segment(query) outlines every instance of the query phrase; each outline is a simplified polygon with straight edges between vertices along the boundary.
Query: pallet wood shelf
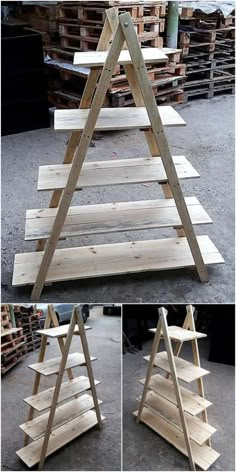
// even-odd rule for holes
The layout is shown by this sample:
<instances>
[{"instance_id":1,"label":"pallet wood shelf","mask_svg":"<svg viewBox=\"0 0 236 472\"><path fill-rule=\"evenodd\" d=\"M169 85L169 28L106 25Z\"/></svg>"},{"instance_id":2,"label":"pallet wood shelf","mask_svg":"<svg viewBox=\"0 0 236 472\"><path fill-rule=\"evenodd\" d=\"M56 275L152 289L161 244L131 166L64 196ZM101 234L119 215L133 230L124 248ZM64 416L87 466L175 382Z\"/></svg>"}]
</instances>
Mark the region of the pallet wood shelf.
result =
<instances>
[{"instance_id":1,"label":"pallet wood shelf","mask_svg":"<svg viewBox=\"0 0 236 472\"><path fill-rule=\"evenodd\" d=\"M151 51L147 49L143 51L139 45L130 13L118 14L115 8L106 11L106 17L96 53L76 53L75 64L90 65L91 69L80 104L80 109L56 110L54 118L54 131L72 131L63 164L43 166L39 169L38 191L54 190L49 209L29 210L26 216L26 240L38 239L37 248L35 253L16 254L14 263L13 286L33 284L32 300L39 300L45 282L51 282L152 271L191 267L195 266L202 282L209 281L206 265L224 263L223 259L215 246L207 236L196 236L193 225L212 222L210 218L198 201L194 210L190 200L184 198L179 179L200 177L198 173L184 156L172 156L165 132L165 126L185 126L185 120L170 106L157 106L146 66L152 54L152 63L158 62L171 52L167 49ZM117 203L115 211L113 203L87 208L80 207L72 208L71 203L75 191L80 188L107 185L114 185L144 182L160 182L166 201L172 200L169 208L169 202L153 210L153 202ZM151 156L146 158L123 159L116 161L100 161L89 163L84 162L94 131L124 130L141 129L149 147ZM68 249L57 249L58 240L68 236L154 228L161 228L167 226L173 227L177 234L177 238L95 245L91 247L75 247ZM136 107L112 108L104 108L104 101L115 69L120 60L132 92ZM94 212L99 220L94 222ZM143 210L145 204L152 206ZM144 213L149 214L148 220Z\"/></svg>"},{"instance_id":2,"label":"pallet wood shelf","mask_svg":"<svg viewBox=\"0 0 236 472\"><path fill-rule=\"evenodd\" d=\"M19 426L25 434L25 445L15 453L28 467L32 467L39 463L39 470L42 470L46 458L51 454L96 425L101 429L105 417L101 416L99 405L103 402L97 399L96 386L99 382L94 380L91 362L97 358L90 356L81 312L76 305L73 309L70 325L59 327L57 318L53 305L49 305L44 327L45 329L39 331L42 336L38 363L29 365L31 369L35 371L35 381L33 389L33 395L23 400L30 406L27 422ZM54 359L44 360L48 337L57 338L62 356ZM41 375L47 376L57 374L56 386L40 392L39 387ZM75 333L80 336L83 354L77 353L69 354L72 338ZM72 367L86 366L88 377L83 375L74 379ZM39 412L49 408L47 412L34 418L35 410ZM62 382L63 376L66 371L69 381ZM92 395L82 393L91 389ZM66 334L65 343L63 338ZM50 329L52 323L54 327ZM33 442L29 443L30 438Z\"/></svg>"},{"instance_id":3,"label":"pallet wood shelf","mask_svg":"<svg viewBox=\"0 0 236 472\"><path fill-rule=\"evenodd\" d=\"M138 381L144 385L142 396L137 398L140 404L138 410L134 412L138 424L141 421L169 442L188 457L191 470L196 470L195 465L206 471L218 458L220 454L211 448L211 437L217 430L209 424L206 409L212 404L204 398L203 376L210 372L201 368L198 347L198 338L205 337L205 333L196 333L193 312L194 308L190 305L186 307L187 312L183 327L168 326L166 318L168 311L163 308L159 308L159 320L156 329L150 329L155 335L150 356L143 357L149 361L146 378ZM178 358L184 341L191 341L192 345L194 364ZM187 383L196 380L198 385L199 395L179 385L179 378ZM152 373L154 367L159 367L168 373L166 378L161 375ZM157 354L160 342L163 337L166 350ZM171 339L177 342L173 350ZM201 413L202 419L196 416Z\"/></svg>"}]
</instances>

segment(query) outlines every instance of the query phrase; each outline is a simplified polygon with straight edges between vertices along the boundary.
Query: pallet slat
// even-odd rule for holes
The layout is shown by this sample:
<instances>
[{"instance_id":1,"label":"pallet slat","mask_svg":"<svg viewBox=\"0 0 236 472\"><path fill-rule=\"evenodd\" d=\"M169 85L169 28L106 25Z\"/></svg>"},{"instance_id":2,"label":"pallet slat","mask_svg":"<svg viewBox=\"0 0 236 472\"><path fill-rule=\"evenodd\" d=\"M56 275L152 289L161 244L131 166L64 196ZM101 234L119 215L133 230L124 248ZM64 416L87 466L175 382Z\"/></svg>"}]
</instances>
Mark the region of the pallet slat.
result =
<instances>
[{"instance_id":1,"label":"pallet slat","mask_svg":"<svg viewBox=\"0 0 236 472\"><path fill-rule=\"evenodd\" d=\"M114 203L94 205L87 205L70 208L67 215L64 226L61 233L61 237L70 237L78 235L95 234L143 229L181 226L181 221L174 200L170 199L165 200L154 200ZM25 240L29 240L48 239L51 233L57 211L55 208L50 209L28 210L26 214ZM194 224L201 224L212 223L212 221L197 199L194 197L185 198L193 225Z\"/></svg>"},{"instance_id":2,"label":"pallet slat","mask_svg":"<svg viewBox=\"0 0 236 472\"><path fill-rule=\"evenodd\" d=\"M28 367L37 372L45 376L48 376L53 374L57 374L59 371L61 361L61 357L57 357L57 358L47 360L47 361L40 362L33 364L29 365ZM78 366L82 366L85 365L85 359L83 354L79 353L73 353L68 355L67 362L64 370ZM91 356L90 359L92 361L96 360L96 358Z\"/></svg>"},{"instance_id":3,"label":"pallet slat","mask_svg":"<svg viewBox=\"0 0 236 472\"><path fill-rule=\"evenodd\" d=\"M168 326L168 332L171 339L173 340L182 342L196 339L200 338L205 337L208 335L194 331L188 330L178 326ZM156 328L152 328L148 330L151 332L154 333L156 332Z\"/></svg>"},{"instance_id":4,"label":"pallet slat","mask_svg":"<svg viewBox=\"0 0 236 472\"><path fill-rule=\"evenodd\" d=\"M176 427L168 423L162 418L156 415L149 409L144 407L142 415L142 422L144 423L169 442L179 450L186 456L188 456L183 433L179 431ZM211 448L204 444L205 445L200 446L190 439L194 462L200 467L204 470L208 470L209 467L219 458L220 454L215 451ZM137 416L137 411L135 411L133 415Z\"/></svg>"},{"instance_id":5,"label":"pallet slat","mask_svg":"<svg viewBox=\"0 0 236 472\"><path fill-rule=\"evenodd\" d=\"M180 389L182 397L184 411L192 415L197 415L213 404L212 403L191 391L181 386ZM149 388L150 389L162 396L169 401L177 405L177 402L174 389L173 382L158 374L156 374L151 377ZM142 384L146 383L145 382L145 378L138 381Z\"/></svg>"},{"instance_id":6,"label":"pallet slat","mask_svg":"<svg viewBox=\"0 0 236 472\"><path fill-rule=\"evenodd\" d=\"M178 357L174 356L177 374L178 378L188 383L198 379L205 375L209 374L210 372L187 361ZM154 365L164 370L170 374L171 372L167 354L166 350L158 353L155 357ZM149 362L150 356L145 356L144 359Z\"/></svg>"},{"instance_id":7,"label":"pallet slat","mask_svg":"<svg viewBox=\"0 0 236 472\"><path fill-rule=\"evenodd\" d=\"M85 52L76 52L74 55L74 60L72 64L87 67L103 67L107 58L108 51L87 51ZM167 61L168 57L159 49L150 47L152 48L141 48L144 60L147 63L162 63ZM124 65L129 64L133 64L128 50L122 50L119 56L117 63Z\"/></svg>"},{"instance_id":8,"label":"pallet slat","mask_svg":"<svg viewBox=\"0 0 236 472\"><path fill-rule=\"evenodd\" d=\"M156 393L151 391L149 391L146 398L145 405L148 409L153 410L155 414L166 420L166 421L174 426L178 429L183 432L178 408L175 405ZM216 430L216 429L207 423L204 422L200 419L185 412L185 417L188 429L189 437L195 442L200 445L204 444L212 435ZM140 402L141 398L140 396L137 400Z\"/></svg>"},{"instance_id":9,"label":"pallet slat","mask_svg":"<svg viewBox=\"0 0 236 472\"><path fill-rule=\"evenodd\" d=\"M64 281L69 280L139 272L173 269L195 266L186 238L181 238L172 238L156 240L140 241L136 241L120 243L59 249L55 251L54 257L46 278L46 282ZM34 283L36 279L40 264L43 256L43 252L28 253L16 254L13 275L13 286L17 286ZM205 264L210 264L223 263L224 261L222 257L208 236L199 236L197 239L202 253Z\"/></svg>"},{"instance_id":10,"label":"pallet slat","mask_svg":"<svg viewBox=\"0 0 236 472\"><path fill-rule=\"evenodd\" d=\"M127 184L132 184L146 182L167 182L167 177L160 157L147 157L145 158L138 158L100 161L84 163L78 180L76 189L81 188L87 188L91 187ZM38 191L53 190L60 190L65 188L71 167L71 164L61 164L57 165L48 165L39 167L38 187ZM199 175L185 156L173 156L173 160L177 173L179 179L198 178Z\"/></svg>"},{"instance_id":11,"label":"pallet slat","mask_svg":"<svg viewBox=\"0 0 236 472\"><path fill-rule=\"evenodd\" d=\"M101 108L98 119L96 124L95 131L123 130L141 128L147 129L151 127L147 111L145 107L128 107L124 108ZM66 110L55 110L54 117L54 127L55 131L81 131L84 129L89 112L89 109L68 109ZM177 111L170 106L160 106L158 108L163 126L185 126L186 124Z\"/></svg>"},{"instance_id":12,"label":"pallet slat","mask_svg":"<svg viewBox=\"0 0 236 472\"><path fill-rule=\"evenodd\" d=\"M68 402L61 406L57 407L53 424L53 430L54 430L91 409L94 408L94 404L92 396L85 394L77 398L72 400ZM48 421L49 412L44 414L37 417L32 420L25 423L19 426L28 436L35 441L45 434L46 429ZM98 403L100 404L103 402L98 399Z\"/></svg>"},{"instance_id":13,"label":"pallet slat","mask_svg":"<svg viewBox=\"0 0 236 472\"><path fill-rule=\"evenodd\" d=\"M95 412L90 410L77 417L60 427L56 429L50 437L46 454L46 458L51 454L59 449L74 439L90 429L97 424L97 418ZM38 463L40 459L40 456L43 443L43 436L41 438L35 441L23 448L17 451L16 453L20 458L28 467L32 467ZM102 421L106 418L102 416Z\"/></svg>"},{"instance_id":14,"label":"pallet slat","mask_svg":"<svg viewBox=\"0 0 236 472\"><path fill-rule=\"evenodd\" d=\"M84 376L80 376L69 381L62 383L61 386L60 393L58 399L58 403L59 403L65 400L86 390L90 389L90 384L88 378ZM45 409L50 407L53 397L55 386L49 389L27 398L24 401L38 411L41 411ZM95 380L95 386L101 382Z\"/></svg>"}]
</instances>

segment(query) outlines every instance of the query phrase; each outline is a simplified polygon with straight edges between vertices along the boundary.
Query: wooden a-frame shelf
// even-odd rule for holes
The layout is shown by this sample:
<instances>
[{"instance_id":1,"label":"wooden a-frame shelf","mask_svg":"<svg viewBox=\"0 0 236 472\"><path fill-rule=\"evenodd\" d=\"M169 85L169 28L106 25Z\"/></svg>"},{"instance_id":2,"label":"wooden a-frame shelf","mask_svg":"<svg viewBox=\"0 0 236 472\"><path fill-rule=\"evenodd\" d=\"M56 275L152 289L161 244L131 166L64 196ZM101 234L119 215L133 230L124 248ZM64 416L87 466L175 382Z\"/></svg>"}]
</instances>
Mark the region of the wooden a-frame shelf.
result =
<instances>
[{"instance_id":1,"label":"wooden a-frame shelf","mask_svg":"<svg viewBox=\"0 0 236 472\"><path fill-rule=\"evenodd\" d=\"M119 15L116 8L107 10L107 15L98 45L97 51L79 52L74 54L74 65L91 68L80 104L80 109L56 110L54 117L54 131L72 131L63 164L39 166L38 191L54 191L48 208L30 209L26 213L25 240L37 240L36 252L15 255L12 286L34 285L31 297L35 301L39 299L45 283L150 271L156 271L195 267L202 282L208 281L207 265L224 263L223 258L208 236L195 236L194 226L213 222L201 204L194 196L184 198L180 184L180 180L200 177L186 156L172 156L165 132L166 127L181 127L186 125L185 121L172 106L157 106L146 67L147 63L165 64L170 54L174 55L176 50L151 48L140 48L130 15L126 13ZM95 162L84 162L94 131L114 131L140 128L148 144L150 155L138 158L134 155L132 159L105 160L99 159ZM75 190L99 186L136 184L155 181L161 186L165 199L159 200L98 203L92 205L70 206ZM174 238L107 244L59 249L57 245L59 240L77 236L150 229L172 227L178 236ZM122 64L133 95L135 107L103 108L104 99L117 63Z\"/></svg>"},{"instance_id":2,"label":"wooden a-frame shelf","mask_svg":"<svg viewBox=\"0 0 236 472\"><path fill-rule=\"evenodd\" d=\"M28 467L32 467L39 463L39 471L43 468L45 458L96 425L101 429L104 418L100 413L99 405L103 402L97 399L96 386L101 382L94 381L91 362L97 359L89 354L84 325L81 313L78 307L74 307L70 325L59 326L53 305L48 305L48 312L45 322L45 329L38 331L42 336L38 363L28 365L35 373L35 379L33 391L33 395L24 399L30 408L27 422L19 426L25 434L25 446L16 452L18 456ZM63 356L52 359L44 360L48 337L57 339ZM56 386L40 392L39 387L41 375L48 376L57 374ZM72 338L75 334L80 337L83 353L69 353ZM71 369L80 366L85 366L89 377L81 375L75 379ZM34 412L41 412L48 408L50 410L34 418ZM67 373L69 380L62 383L62 379L65 372ZM91 389L92 395L84 393ZM50 327L51 323L55 326ZM32 442L28 443L31 438Z\"/></svg>"},{"instance_id":3,"label":"wooden a-frame shelf","mask_svg":"<svg viewBox=\"0 0 236 472\"><path fill-rule=\"evenodd\" d=\"M175 326L168 327L166 317L168 312L163 308L159 308L159 321L156 329L151 329L155 334L151 355L143 357L149 362L146 378L139 381L144 386L142 396L137 398L140 408L134 412L137 421L145 424L169 442L188 457L191 470L195 470L196 465L206 471L218 458L220 454L211 448L211 437L217 430L209 424L206 410L211 404L204 396L203 377L210 372L201 368L197 340L207 335L196 332L193 314L193 308L190 304L187 308L187 314L182 328ZM178 357L184 341L192 341L194 364ZM197 380L199 395L179 385L179 379L189 383ZM159 374L152 374L153 367L159 367L167 373L166 377ZM157 354L160 339L164 340L166 350ZM176 344L173 350L171 340ZM202 418L197 417L200 413Z\"/></svg>"}]
</instances>

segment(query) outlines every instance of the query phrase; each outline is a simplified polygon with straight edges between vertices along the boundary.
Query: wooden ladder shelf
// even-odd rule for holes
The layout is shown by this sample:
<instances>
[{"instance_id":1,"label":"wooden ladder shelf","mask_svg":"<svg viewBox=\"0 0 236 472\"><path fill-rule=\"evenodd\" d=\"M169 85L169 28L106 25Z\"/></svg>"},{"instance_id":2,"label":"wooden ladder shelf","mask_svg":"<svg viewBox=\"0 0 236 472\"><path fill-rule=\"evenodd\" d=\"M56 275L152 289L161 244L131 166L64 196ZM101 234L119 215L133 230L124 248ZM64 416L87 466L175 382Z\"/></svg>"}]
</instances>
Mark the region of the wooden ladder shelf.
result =
<instances>
[{"instance_id":1,"label":"wooden ladder shelf","mask_svg":"<svg viewBox=\"0 0 236 472\"><path fill-rule=\"evenodd\" d=\"M75 53L73 64L92 67L89 75L79 109L67 110L55 110L55 131L72 131L63 164L42 166L39 168L38 191L54 191L49 208L28 210L26 214L25 240L37 240L37 252L15 254L13 278L13 286L34 285L31 298L36 302L40 297L44 284L53 282L147 271L155 271L196 266L201 282L208 281L206 265L225 262L208 236L196 236L192 225L212 223L211 219L195 197L184 198L179 180L199 177L198 173L184 156L172 156L164 130L166 126L182 126L186 123L171 106L157 107L145 63L166 63L167 57L162 50L155 48L140 48L130 14L126 13L118 15L116 8L107 10L107 15L97 51ZM133 128L142 129L148 144L151 156L136 158L134 149L134 158L111 161L84 162L94 130L124 130ZM143 182L156 182L160 184L166 200L158 200L122 202L71 207L71 202L75 191L86 187L140 183ZM78 247L67 249L57 249L58 240L75 236L164 227L173 227L178 235L173 238ZM134 99L136 107L112 108L103 108L104 100L116 63L123 65Z\"/></svg>"},{"instance_id":2,"label":"wooden ladder shelf","mask_svg":"<svg viewBox=\"0 0 236 472\"><path fill-rule=\"evenodd\" d=\"M97 358L90 356L85 331L90 328L84 325L80 309L76 306L74 307L71 320L69 325L59 326L53 305L48 305L48 312L45 322L44 329L36 331L41 335L41 344L38 361L28 367L36 372L32 396L23 399L30 407L27 422L19 426L25 432L25 446L16 452L19 457L28 467L32 467L39 463L39 471L43 468L45 459L51 454L93 427L97 425L101 429L104 418L100 413L99 405L101 401L97 399L96 386L99 382L94 380L91 362ZM44 360L48 338L57 338L62 355L54 359ZM53 374L57 375L55 387L39 392L41 375L48 376ZM73 335L80 336L83 353L69 353ZM71 368L86 365L88 377L82 376L74 378ZM40 412L49 408L49 411L34 418L35 411ZM62 383L63 376L66 371L68 376L68 381ZM92 395L84 393L91 388ZM70 400L61 405L66 400Z\"/></svg>"},{"instance_id":3,"label":"wooden ladder shelf","mask_svg":"<svg viewBox=\"0 0 236 472\"><path fill-rule=\"evenodd\" d=\"M167 326L167 311L164 307L159 309L159 320L156 329L150 329L155 335L150 356L143 357L149 362L146 378L139 381L144 387L142 396L136 399L140 402L138 410L134 412L137 422L143 422L188 457L191 470L195 470L196 465L205 471L216 461L220 454L211 448L211 435L217 430L209 425L206 410L211 403L205 399L204 392L203 377L210 372L200 367L200 360L197 339L207 335L195 331L194 308L189 304L183 327ZM178 357L184 341L192 341L194 364L188 362ZM199 395L179 385L179 380L189 383L196 380L198 387ZM153 374L153 367L158 367L166 373L165 377L158 374ZM157 353L162 337L164 340L166 351ZM171 341L177 342L173 351ZM197 415L201 414L201 420Z\"/></svg>"}]
</instances>

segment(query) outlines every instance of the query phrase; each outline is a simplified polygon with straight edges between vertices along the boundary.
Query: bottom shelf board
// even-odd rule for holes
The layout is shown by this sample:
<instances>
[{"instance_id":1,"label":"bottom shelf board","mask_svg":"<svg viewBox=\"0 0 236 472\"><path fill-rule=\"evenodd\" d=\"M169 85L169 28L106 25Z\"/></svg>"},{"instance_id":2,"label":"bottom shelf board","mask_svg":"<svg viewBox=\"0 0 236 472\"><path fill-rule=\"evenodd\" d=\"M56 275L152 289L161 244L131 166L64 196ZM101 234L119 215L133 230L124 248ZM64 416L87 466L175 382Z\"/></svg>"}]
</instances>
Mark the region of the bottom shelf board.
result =
<instances>
[{"instance_id":1,"label":"bottom shelf board","mask_svg":"<svg viewBox=\"0 0 236 472\"><path fill-rule=\"evenodd\" d=\"M142 412L141 421L147 425L179 450L188 457L188 455L186 447L183 433L179 431L176 427L170 424L165 420L148 409L149 408L144 407ZM220 454L205 444L200 446L190 439L192 451L195 464L199 466L202 470L208 470L211 465L219 458ZM134 415L137 416L138 411L134 411Z\"/></svg>"},{"instance_id":2,"label":"bottom shelf board","mask_svg":"<svg viewBox=\"0 0 236 472\"><path fill-rule=\"evenodd\" d=\"M186 237L155 240L139 241L92 246L78 247L66 249L56 249L51 266L49 269L45 282L53 282L79 279L114 275L148 271L154 271L192 267L195 265ZM34 284L40 267L44 252L39 252L16 254L15 257L13 277L13 286L18 286L30 284ZM198 236L197 238L203 258L205 264L225 263L217 249L208 236Z\"/></svg>"},{"instance_id":3,"label":"bottom shelf board","mask_svg":"<svg viewBox=\"0 0 236 472\"><path fill-rule=\"evenodd\" d=\"M90 409L94 408L94 404L92 396L85 394L77 398L72 400L58 407L57 407L53 423L53 431L64 424L68 422L81 415ZM31 439L36 440L43 436L44 436L46 429L48 421L49 416L49 412L47 412L19 426ZM98 399L98 403L100 404L103 402Z\"/></svg>"},{"instance_id":4,"label":"bottom shelf board","mask_svg":"<svg viewBox=\"0 0 236 472\"><path fill-rule=\"evenodd\" d=\"M212 404L212 403L191 391L181 386L180 388L184 409L187 412L192 415L198 415ZM167 400L177 405L176 397L172 380L167 379L157 373L150 378L149 388L163 397ZM139 381L141 384L145 384L145 378Z\"/></svg>"},{"instance_id":5,"label":"bottom shelf board","mask_svg":"<svg viewBox=\"0 0 236 472\"><path fill-rule=\"evenodd\" d=\"M62 426L58 428L51 434L48 445L46 456L47 457L62 447L93 427L97 424L97 419L95 411L89 410L78 417L70 421ZM40 456L44 439L42 436L41 438L33 442L19 450L16 453L19 457L28 467L32 467L37 464L40 460ZM102 421L106 418L102 416Z\"/></svg>"},{"instance_id":6,"label":"bottom shelf board","mask_svg":"<svg viewBox=\"0 0 236 472\"><path fill-rule=\"evenodd\" d=\"M155 392L149 391L147 394L145 402L145 406L151 410L157 415L164 419L171 424L181 431L183 431L180 418L179 410L177 406L162 397ZM185 416L188 429L189 437L195 442L200 445L203 445L211 436L216 430L216 429L207 423L206 423L199 418L191 415L185 411ZM141 397L137 398L140 403Z\"/></svg>"}]
</instances>

